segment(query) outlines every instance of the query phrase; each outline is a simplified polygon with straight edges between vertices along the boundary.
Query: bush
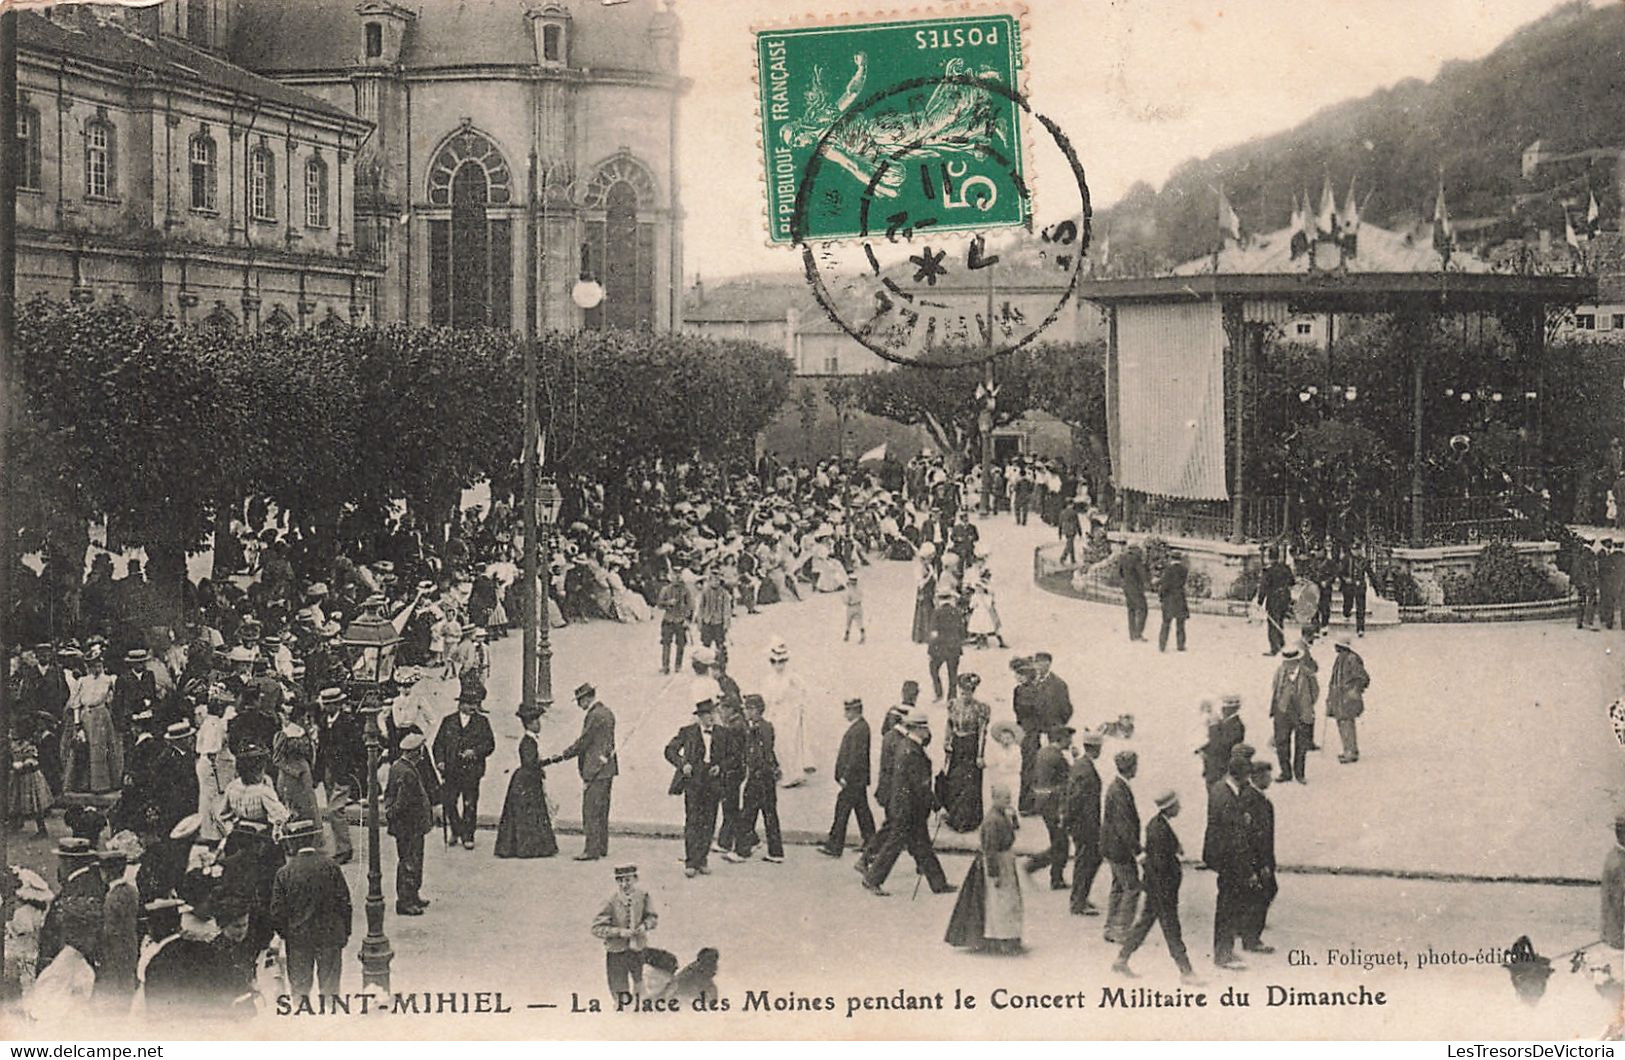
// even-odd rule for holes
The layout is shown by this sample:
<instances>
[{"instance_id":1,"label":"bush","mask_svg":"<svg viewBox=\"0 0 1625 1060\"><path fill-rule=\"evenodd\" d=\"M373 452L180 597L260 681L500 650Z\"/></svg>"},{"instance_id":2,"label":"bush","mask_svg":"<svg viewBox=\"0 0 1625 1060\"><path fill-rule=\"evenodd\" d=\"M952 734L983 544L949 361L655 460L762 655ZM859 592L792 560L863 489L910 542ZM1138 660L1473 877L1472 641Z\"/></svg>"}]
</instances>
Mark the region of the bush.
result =
<instances>
[{"instance_id":1,"label":"bush","mask_svg":"<svg viewBox=\"0 0 1625 1060\"><path fill-rule=\"evenodd\" d=\"M1191 569L1186 582L1187 599L1203 599L1210 598L1212 594L1212 588L1211 577L1205 570Z\"/></svg>"},{"instance_id":2,"label":"bush","mask_svg":"<svg viewBox=\"0 0 1625 1060\"><path fill-rule=\"evenodd\" d=\"M1386 590L1383 594L1396 602L1399 606L1410 607L1423 606L1426 602L1426 596L1415 578L1407 568L1395 566L1388 571Z\"/></svg>"},{"instance_id":3,"label":"bush","mask_svg":"<svg viewBox=\"0 0 1625 1060\"><path fill-rule=\"evenodd\" d=\"M1231 585L1225 594L1227 599L1237 601L1250 601L1256 599L1262 579L1262 567L1252 566L1243 570L1241 574Z\"/></svg>"},{"instance_id":4,"label":"bush","mask_svg":"<svg viewBox=\"0 0 1625 1060\"><path fill-rule=\"evenodd\" d=\"M1495 542L1484 547L1470 572L1447 574L1443 580L1445 603L1453 605L1466 605L1520 603L1556 599L1562 595L1562 590L1549 579L1543 569L1527 561L1509 543Z\"/></svg>"}]
</instances>

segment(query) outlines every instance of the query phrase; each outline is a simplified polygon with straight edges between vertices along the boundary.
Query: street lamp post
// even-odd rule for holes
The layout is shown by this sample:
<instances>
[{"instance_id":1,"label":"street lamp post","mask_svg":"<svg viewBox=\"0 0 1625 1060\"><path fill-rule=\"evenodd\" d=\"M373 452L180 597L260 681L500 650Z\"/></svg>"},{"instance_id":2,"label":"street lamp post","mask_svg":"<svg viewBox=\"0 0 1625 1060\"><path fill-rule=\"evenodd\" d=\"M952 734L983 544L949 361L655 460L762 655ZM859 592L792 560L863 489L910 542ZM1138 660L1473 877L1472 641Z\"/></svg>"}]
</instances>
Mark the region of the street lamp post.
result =
<instances>
[{"instance_id":1,"label":"street lamp post","mask_svg":"<svg viewBox=\"0 0 1625 1060\"><path fill-rule=\"evenodd\" d=\"M551 560L552 536L562 504L562 495L553 479L548 477L540 480L536 488L536 502L535 517L538 524L538 543L540 547L540 563L545 578L550 570ZM547 598L545 582L537 582L543 604L539 624L537 682L537 703L544 714L553 705L551 665L550 625L545 604Z\"/></svg>"},{"instance_id":2,"label":"street lamp post","mask_svg":"<svg viewBox=\"0 0 1625 1060\"><path fill-rule=\"evenodd\" d=\"M380 797L379 770L381 751L381 735L378 722L386 695L393 688L396 648L402 639L392 622L381 613L386 600L376 593L363 603L362 610L347 628L341 642L354 653L349 662L349 685L363 705L360 710L364 720L363 737L367 755L368 889L364 904L368 930L360 950L364 985L389 992L393 951L384 929L385 907L382 889L380 850Z\"/></svg>"}]
</instances>

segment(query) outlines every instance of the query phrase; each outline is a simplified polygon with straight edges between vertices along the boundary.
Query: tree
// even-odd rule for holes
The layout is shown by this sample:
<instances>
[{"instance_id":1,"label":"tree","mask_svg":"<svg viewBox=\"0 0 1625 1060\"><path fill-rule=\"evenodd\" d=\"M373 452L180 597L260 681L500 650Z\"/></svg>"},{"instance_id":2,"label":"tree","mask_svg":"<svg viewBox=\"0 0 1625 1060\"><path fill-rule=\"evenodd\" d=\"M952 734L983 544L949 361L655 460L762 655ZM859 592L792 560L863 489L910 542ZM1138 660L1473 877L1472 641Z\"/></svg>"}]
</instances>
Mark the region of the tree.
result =
<instances>
[{"instance_id":1,"label":"tree","mask_svg":"<svg viewBox=\"0 0 1625 1060\"><path fill-rule=\"evenodd\" d=\"M984 406L976 391L984 381L985 367L962 363L976 356L974 352L946 349L941 352L941 362L960 366L951 368L900 366L854 378L851 398L863 411L908 425L924 427L945 456L968 458L974 454L979 438L978 418ZM1019 351L995 359L994 376L998 391L994 426L1006 424L1029 409L1030 367L1027 355Z\"/></svg>"},{"instance_id":2,"label":"tree","mask_svg":"<svg viewBox=\"0 0 1625 1060\"><path fill-rule=\"evenodd\" d=\"M1087 343L1060 343L1039 345L1024 355L1030 374L1028 387L1033 407L1047 412L1072 428L1075 450L1080 456L1086 472L1098 488L1111 481L1107 418L1105 364L1106 348L1102 341Z\"/></svg>"}]
</instances>

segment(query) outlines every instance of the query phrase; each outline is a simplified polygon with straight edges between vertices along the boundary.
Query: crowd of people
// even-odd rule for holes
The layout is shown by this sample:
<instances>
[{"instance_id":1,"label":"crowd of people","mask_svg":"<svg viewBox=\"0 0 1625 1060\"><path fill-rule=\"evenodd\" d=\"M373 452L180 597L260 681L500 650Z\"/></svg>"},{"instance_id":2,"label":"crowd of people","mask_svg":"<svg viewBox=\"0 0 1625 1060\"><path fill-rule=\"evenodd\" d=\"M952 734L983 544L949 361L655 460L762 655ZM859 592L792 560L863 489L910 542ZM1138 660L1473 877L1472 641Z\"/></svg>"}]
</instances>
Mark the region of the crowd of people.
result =
<instances>
[{"instance_id":1,"label":"crowd of people","mask_svg":"<svg viewBox=\"0 0 1625 1060\"><path fill-rule=\"evenodd\" d=\"M20 869L8 971L38 1014L105 995L110 1012L172 1004L222 1016L263 1004L262 978L283 978L294 993L337 992L352 914L340 866L354 857L345 810L366 792L368 725L382 748L384 812L396 848L395 913L425 916L424 841L439 825L449 850L474 850L480 786L496 744L485 710L486 643L515 613L487 544L513 548L491 529L501 510L463 528L438 563L340 558L318 570L296 573L280 540L262 549L247 587L199 585L173 630L116 620L79 641L38 642L14 660L13 813L45 832L45 816L66 792L72 835L60 843L58 889ZM845 631L866 638L860 568L883 557L912 561L917 578L911 637L925 646L934 699L946 711L940 756L929 754L933 725L913 680L881 721L877 763L862 699L845 699L832 824L819 852L840 859L855 818L862 886L880 896L905 851L934 893L955 891L934 851L935 827L978 836L978 848L949 925L949 942L1019 953L1024 879L1012 851L1024 815L1039 819L1049 842L1024 868L1069 894L1073 914L1099 915L1089 896L1102 862L1111 870L1104 937L1119 948L1118 970L1158 923L1183 974L1192 972L1179 933L1178 799L1164 794L1143 829L1131 784L1138 765L1128 714L1075 730L1071 694L1045 651L1014 660L1013 718L996 718L964 651L1005 639L979 530L969 517L982 483L925 458L874 473L832 462L802 469L765 464L731 484L689 465L630 472L625 491L571 484L552 581L555 618L659 619L663 673L688 668L693 716L664 746L672 796L683 800L685 875L710 875L711 859L785 861L777 792L803 784L824 765L808 746L810 691L782 639L769 647L769 672L748 692L728 672L732 615L822 591L844 596ZM1255 763L1229 696L1199 750L1210 798L1204 861L1221 875L1214 962L1231 968L1235 941L1257 952L1274 883L1273 818L1264 763ZM494 842L496 857L545 858L559 854L544 769L574 759L582 781L583 862L608 858L612 786L619 769L615 714L589 683L575 689L581 737L552 755L542 751L538 707L520 706L521 738ZM1271 696L1280 779L1302 781L1319 692L1307 633L1286 655ZM621 890L595 922L615 995L660 996L640 979L644 946L621 945L655 927L647 897L633 902L635 868L620 867ZM1088 509L1086 491L1037 465L1002 469L987 498L1023 521L1035 509L1063 535ZM402 639L390 692L370 705L351 679L364 656L344 639L344 619L360 614L392 623ZM1327 699L1351 763L1367 675L1350 643L1340 643ZM457 683L457 711L436 718L418 690L440 679ZM1104 791L1097 763L1110 740L1118 777ZM688 980L715 973L716 951L708 951ZM572 572L585 570L590 581L573 593Z\"/></svg>"}]
</instances>

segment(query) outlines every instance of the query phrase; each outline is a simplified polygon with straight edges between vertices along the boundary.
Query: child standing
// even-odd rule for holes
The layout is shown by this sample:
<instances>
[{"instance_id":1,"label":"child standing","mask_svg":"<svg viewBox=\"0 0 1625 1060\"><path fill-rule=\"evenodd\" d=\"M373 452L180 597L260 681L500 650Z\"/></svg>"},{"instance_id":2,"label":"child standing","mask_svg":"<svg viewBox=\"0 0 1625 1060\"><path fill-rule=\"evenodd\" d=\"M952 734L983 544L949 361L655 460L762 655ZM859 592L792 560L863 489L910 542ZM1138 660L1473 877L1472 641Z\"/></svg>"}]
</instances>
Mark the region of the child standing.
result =
<instances>
[{"instance_id":1,"label":"child standing","mask_svg":"<svg viewBox=\"0 0 1625 1060\"><path fill-rule=\"evenodd\" d=\"M987 648L989 637L995 638L1002 649L1007 646L1002 636L1002 626L996 608L996 603L991 584L991 572L984 567L971 592L971 609L966 631L973 637L977 648Z\"/></svg>"},{"instance_id":2,"label":"child standing","mask_svg":"<svg viewBox=\"0 0 1625 1060\"><path fill-rule=\"evenodd\" d=\"M853 571L848 577L848 582L844 592L845 610L845 625L843 640L849 642L851 630L856 626L860 634L859 644L866 642L866 630L864 624L862 591L857 573Z\"/></svg>"},{"instance_id":3,"label":"child standing","mask_svg":"<svg viewBox=\"0 0 1625 1060\"><path fill-rule=\"evenodd\" d=\"M648 894L638 887L638 872L636 866L626 865L615 868L616 890L593 920L591 934L603 941L605 947L607 980L611 996L620 1006L624 1000L643 997L643 953L647 946L647 932L657 927L658 919Z\"/></svg>"}]
</instances>

